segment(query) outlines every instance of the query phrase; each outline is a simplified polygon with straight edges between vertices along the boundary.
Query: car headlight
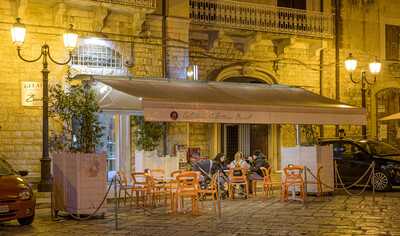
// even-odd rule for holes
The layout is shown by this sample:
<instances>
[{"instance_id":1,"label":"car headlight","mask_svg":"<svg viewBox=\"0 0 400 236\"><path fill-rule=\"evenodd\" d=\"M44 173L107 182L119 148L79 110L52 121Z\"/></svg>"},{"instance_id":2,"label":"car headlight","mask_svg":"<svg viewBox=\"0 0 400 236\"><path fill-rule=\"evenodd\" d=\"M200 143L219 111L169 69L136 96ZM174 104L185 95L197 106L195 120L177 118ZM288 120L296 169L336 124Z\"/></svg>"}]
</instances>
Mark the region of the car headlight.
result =
<instances>
[{"instance_id":1,"label":"car headlight","mask_svg":"<svg viewBox=\"0 0 400 236\"><path fill-rule=\"evenodd\" d=\"M22 190L18 195L19 199L23 200L27 200L31 199L32 195L32 193L28 190Z\"/></svg>"}]
</instances>

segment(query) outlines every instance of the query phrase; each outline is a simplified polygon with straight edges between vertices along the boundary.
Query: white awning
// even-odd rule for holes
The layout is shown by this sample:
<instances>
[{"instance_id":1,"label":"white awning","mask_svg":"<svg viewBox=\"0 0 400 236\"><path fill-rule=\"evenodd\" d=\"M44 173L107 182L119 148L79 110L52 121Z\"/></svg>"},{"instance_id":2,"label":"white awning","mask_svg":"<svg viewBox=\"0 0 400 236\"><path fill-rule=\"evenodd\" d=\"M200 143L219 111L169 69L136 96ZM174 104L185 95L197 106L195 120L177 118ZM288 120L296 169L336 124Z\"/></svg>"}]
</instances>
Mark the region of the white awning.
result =
<instances>
[{"instance_id":1,"label":"white awning","mask_svg":"<svg viewBox=\"0 0 400 236\"><path fill-rule=\"evenodd\" d=\"M130 80L100 77L95 79L113 88L136 98L130 101L113 102L115 111L126 102L134 104L141 101L145 119L149 121L184 122L229 123L299 124L354 124L361 125L366 124L366 113L364 109L348 105L313 93L301 88L277 85L217 82L137 79Z\"/></svg>"},{"instance_id":2,"label":"white awning","mask_svg":"<svg viewBox=\"0 0 400 236\"><path fill-rule=\"evenodd\" d=\"M102 110L107 111L131 111L136 112L143 111L143 108L141 98L136 97L114 89L112 89L112 90L109 94L99 101L99 105Z\"/></svg>"},{"instance_id":3,"label":"white awning","mask_svg":"<svg viewBox=\"0 0 400 236\"><path fill-rule=\"evenodd\" d=\"M392 114L388 116L384 117L378 120L383 121L396 120L400 120L400 113L394 113L396 114Z\"/></svg>"}]
</instances>

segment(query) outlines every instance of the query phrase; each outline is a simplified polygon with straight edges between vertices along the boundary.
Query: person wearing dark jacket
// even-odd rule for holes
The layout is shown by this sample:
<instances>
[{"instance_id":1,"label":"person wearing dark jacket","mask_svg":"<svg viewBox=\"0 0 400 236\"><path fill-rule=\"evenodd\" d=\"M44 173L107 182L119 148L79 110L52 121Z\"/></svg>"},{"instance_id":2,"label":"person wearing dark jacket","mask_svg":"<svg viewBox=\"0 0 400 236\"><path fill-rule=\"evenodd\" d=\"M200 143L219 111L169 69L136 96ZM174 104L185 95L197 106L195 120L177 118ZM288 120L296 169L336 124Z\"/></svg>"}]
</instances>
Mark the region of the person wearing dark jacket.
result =
<instances>
[{"instance_id":1,"label":"person wearing dark jacket","mask_svg":"<svg viewBox=\"0 0 400 236\"><path fill-rule=\"evenodd\" d=\"M212 174L214 174L218 172L225 174L224 171L225 170L227 169L227 165L225 163L225 154L223 153L218 153L215 157L213 161L214 164L212 170Z\"/></svg>"},{"instance_id":2,"label":"person wearing dark jacket","mask_svg":"<svg viewBox=\"0 0 400 236\"><path fill-rule=\"evenodd\" d=\"M252 163L252 165L250 169L251 173L249 177L250 183L251 181L262 180L263 180L263 174L261 168L262 167L268 168L269 166L269 165L264 154L257 150L254 154L254 159ZM250 186L252 186L251 183L250 184Z\"/></svg>"}]
</instances>

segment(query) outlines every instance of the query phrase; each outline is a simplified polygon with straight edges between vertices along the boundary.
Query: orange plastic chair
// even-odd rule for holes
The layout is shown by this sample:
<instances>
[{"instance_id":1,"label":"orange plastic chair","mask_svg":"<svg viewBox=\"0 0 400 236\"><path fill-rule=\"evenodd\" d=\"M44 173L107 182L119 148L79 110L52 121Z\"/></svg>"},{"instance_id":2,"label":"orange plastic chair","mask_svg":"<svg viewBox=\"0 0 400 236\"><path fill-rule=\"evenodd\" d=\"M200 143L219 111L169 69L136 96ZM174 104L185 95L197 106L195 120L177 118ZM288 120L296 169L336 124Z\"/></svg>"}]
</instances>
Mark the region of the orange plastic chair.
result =
<instances>
[{"instance_id":1,"label":"orange plastic chair","mask_svg":"<svg viewBox=\"0 0 400 236\"><path fill-rule=\"evenodd\" d=\"M235 188L238 187L243 186L245 190L245 197L247 198L249 195L249 186L247 178L247 169L237 167L234 168L229 170L229 173L228 192L230 199L234 200ZM240 173L240 175L236 175L235 173Z\"/></svg>"},{"instance_id":2,"label":"orange plastic chair","mask_svg":"<svg viewBox=\"0 0 400 236\"><path fill-rule=\"evenodd\" d=\"M143 207L145 207L152 187L149 183L149 181L148 174L143 172L134 172L131 174L133 183L132 182L132 187L131 191L133 196L135 192L136 198L135 197L136 202L136 206L139 207L139 203L142 199Z\"/></svg>"},{"instance_id":3,"label":"orange plastic chair","mask_svg":"<svg viewBox=\"0 0 400 236\"><path fill-rule=\"evenodd\" d=\"M204 196L205 198L209 193L211 196L213 201L213 205L215 210L217 209L217 203L216 205L218 190L218 173L215 173L212 177L210 184L209 184L207 189L200 189L199 192L200 196Z\"/></svg>"},{"instance_id":4,"label":"orange plastic chair","mask_svg":"<svg viewBox=\"0 0 400 236\"><path fill-rule=\"evenodd\" d=\"M117 174L118 178L117 181L119 186L118 195L118 199L122 198L121 197L121 192L124 191L124 205L126 205L126 203L127 197L131 198L132 196L130 192L131 192L133 187L129 182L129 180L124 171L118 171Z\"/></svg>"},{"instance_id":5,"label":"orange plastic chair","mask_svg":"<svg viewBox=\"0 0 400 236\"><path fill-rule=\"evenodd\" d=\"M272 168L270 165L268 168L262 167L260 168L262 172L264 177L263 178L263 187L264 197L267 198L271 195L269 194L273 194L272 181L271 176Z\"/></svg>"},{"instance_id":6,"label":"orange plastic chair","mask_svg":"<svg viewBox=\"0 0 400 236\"><path fill-rule=\"evenodd\" d=\"M304 203L305 199L305 184L303 176L304 170L304 166L289 166L284 168L284 179L282 183L281 198L282 201L288 201L289 197L289 188L292 187L294 188L298 186L300 191L300 196L299 200L303 201Z\"/></svg>"},{"instance_id":7,"label":"orange plastic chair","mask_svg":"<svg viewBox=\"0 0 400 236\"><path fill-rule=\"evenodd\" d=\"M177 170L172 172L171 172L170 176L175 178L176 180L176 176L177 176L184 171L181 170Z\"/></svg>"},{"instance_id":8,"label":"orange plastic chair","mask_svg":"<svg viewBox=\"0 0 400 236\"><path fill-rule=\"evenodd\" d=\"M163 195L165 204L167 203L167 191L168 189L167 184L164 178L165 176L165 171L162 169L152 169L147 172L149 175L149 180L151 184L151 190L152 200L154 200L153 204L155 205L155 201L160 202Z\"/></svg>"},{"instance_id":9,"label":"orange plastic chair","mask_svg":"<svg viewBox=\"0 0 400 236\"><path fill-rule=\"evenodd\" d=\"M172 172L171 171L170 177L172 177L172 179L167 181L166 184L166 190L168 193L169 197L171 201L171 209L172 213L174 211L173 206L174 208L174 204L172 204L173 198L177 188L177 182L176 177L183 172L181 171L183 170L177 170Z\"/></svg>"},{"instance_id":10,"label":"orange plastic chair","mask_svg":"<svg viewBox=\"0 0 400 236\"><path fill-rule=\"evenodd\" d=\"M168 181L167 180L166 188L170 190L171 191L175 190L177 187L177 182L176 177L183 172L181 170L177 170L172 172L171 172L170 176L173 178L174 179L172 179Z\"/></svg>"},{"instance_id":11,"label":"orange plastic chair","mask_svg":"<svg viewBox=\"0 0 400 236\"><path fill-rule=\"evenodd\" d=\"M185 197L187 198L191 198L192 202L192 214L195 215L199 213L198 200L199 202L199 192L200 188L199 183L198 173L194 172L185 172L180 174L176 177L177 179L177 188L172 201L171 201L173 205L173 211L176 212L178 208L178 203L180 199L183 203L183 201Z\"/></svg>"}]
</instances>

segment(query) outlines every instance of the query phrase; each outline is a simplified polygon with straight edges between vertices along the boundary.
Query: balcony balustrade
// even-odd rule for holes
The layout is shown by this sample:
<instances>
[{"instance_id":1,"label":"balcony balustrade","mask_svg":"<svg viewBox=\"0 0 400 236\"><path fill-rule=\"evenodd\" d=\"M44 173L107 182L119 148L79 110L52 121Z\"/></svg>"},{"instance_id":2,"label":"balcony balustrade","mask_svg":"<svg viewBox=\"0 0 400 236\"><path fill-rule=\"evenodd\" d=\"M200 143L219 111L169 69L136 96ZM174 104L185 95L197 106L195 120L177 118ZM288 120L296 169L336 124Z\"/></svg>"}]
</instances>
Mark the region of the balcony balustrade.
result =
<instances>
[{"instance_id":1,"label":"balcony balustrade","mask_svg":"<svg viewBox=\"0 0 400 236\"><path fill-rule=\"evenodd\" d=\"M153 9L157 8L156 7L156 0L90 0L94 2L98 2L105 3L114 4L131 7L143 7Z\"/></svg>"},{"instance_id":2,"label":"balcony balustrade","mask_svg":"<svg viewBox=\"0 0 400 236\"><path fill-rule=\"evenodd\" d=\"M333 38L333 15L320 12L287 8L240 2L228 0L190 0L190 17L193 24L232 28L247 30L300 35L312 37L329 38Z\"/></svg>"}]
</instances>

